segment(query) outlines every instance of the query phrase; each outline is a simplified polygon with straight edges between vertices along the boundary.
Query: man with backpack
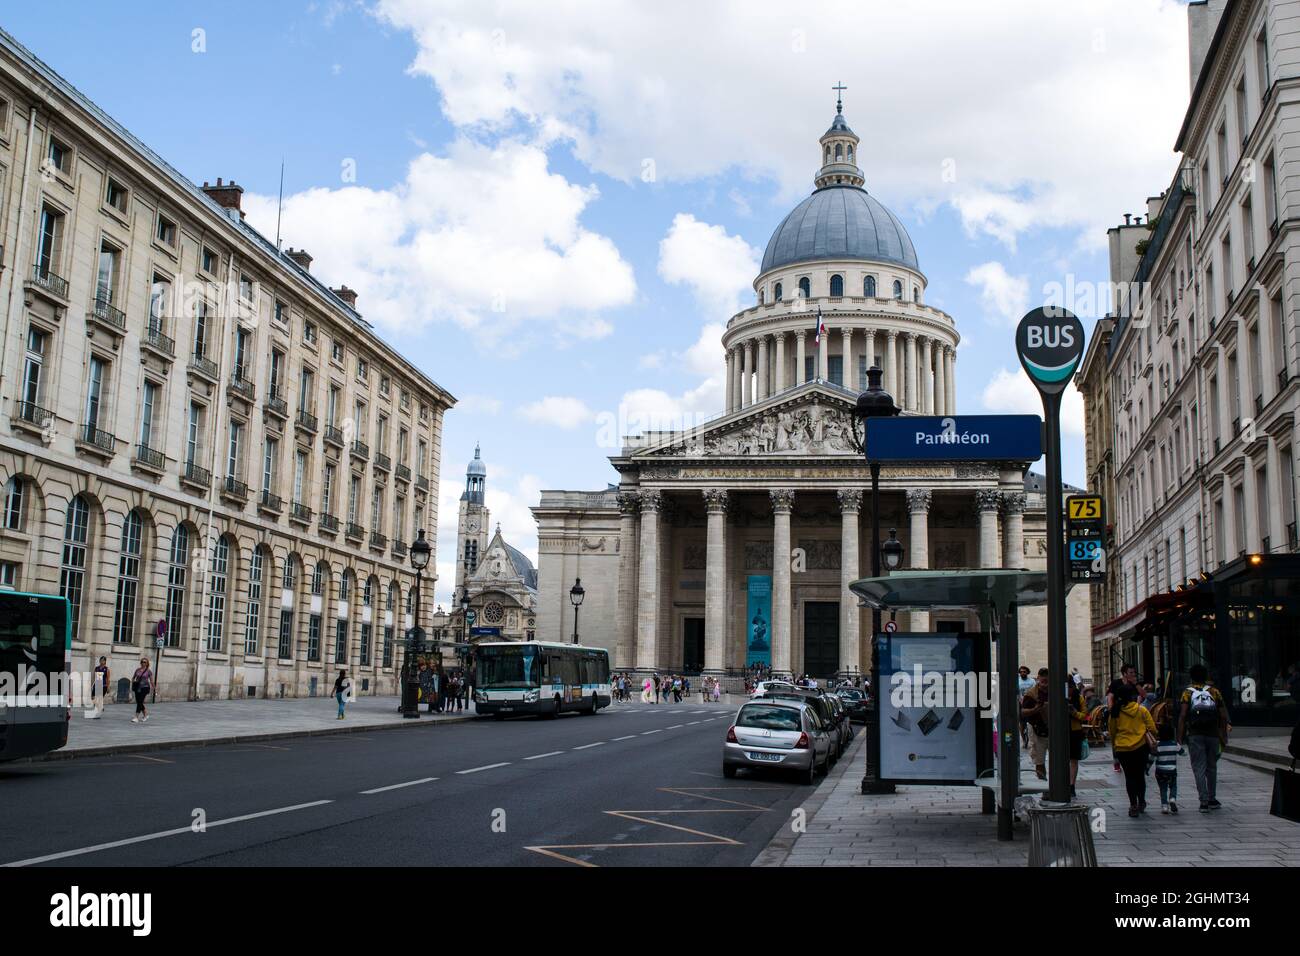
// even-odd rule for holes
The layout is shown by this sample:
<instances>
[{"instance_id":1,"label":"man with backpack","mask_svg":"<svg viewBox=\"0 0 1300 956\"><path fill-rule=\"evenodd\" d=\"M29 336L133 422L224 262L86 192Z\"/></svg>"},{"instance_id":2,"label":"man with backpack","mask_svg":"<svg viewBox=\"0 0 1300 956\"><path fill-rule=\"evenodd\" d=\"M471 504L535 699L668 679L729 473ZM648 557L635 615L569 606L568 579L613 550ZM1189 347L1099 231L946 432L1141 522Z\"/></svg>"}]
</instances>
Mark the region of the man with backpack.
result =
<instances>
[{"instance_id":1,"label":"man with backpack","mask_svg":"<svg viewBox=\"0 0 1300 956\"><path fill-rule=\"evenodd\" d=\"M1198 792L1201 812L1209 812L1222 806L1216 798L1217 762L1221 747L1227 744L1228 713L1222 696L1218 690L1208 684L1208 671L1204 665L1198 664L1190 668L1191 685L1181 694L1177 736L1179 744L1187 747Z\"/></svg>"}]
</instances>

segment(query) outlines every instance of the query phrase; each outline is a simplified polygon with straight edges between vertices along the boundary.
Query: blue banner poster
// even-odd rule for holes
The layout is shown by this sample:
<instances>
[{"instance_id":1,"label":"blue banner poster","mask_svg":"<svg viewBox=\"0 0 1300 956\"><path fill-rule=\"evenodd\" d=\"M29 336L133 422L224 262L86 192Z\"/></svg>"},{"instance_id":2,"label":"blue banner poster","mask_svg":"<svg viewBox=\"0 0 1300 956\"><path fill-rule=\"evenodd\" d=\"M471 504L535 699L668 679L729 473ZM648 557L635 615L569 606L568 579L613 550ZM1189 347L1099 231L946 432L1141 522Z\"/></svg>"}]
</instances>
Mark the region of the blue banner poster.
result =
<instances>
[{"instance_id":1,"label":"blue banner poster","mask_svg":"<svg viewBox=\"0 0 1300 956\"><path fill-rule=\"evenodd\" d=\"M759 664L771 666L772 628L771 602L772 580L771 575L748 575L747 580L747 610L746 665Z\"/></svg>"}]
</instances>

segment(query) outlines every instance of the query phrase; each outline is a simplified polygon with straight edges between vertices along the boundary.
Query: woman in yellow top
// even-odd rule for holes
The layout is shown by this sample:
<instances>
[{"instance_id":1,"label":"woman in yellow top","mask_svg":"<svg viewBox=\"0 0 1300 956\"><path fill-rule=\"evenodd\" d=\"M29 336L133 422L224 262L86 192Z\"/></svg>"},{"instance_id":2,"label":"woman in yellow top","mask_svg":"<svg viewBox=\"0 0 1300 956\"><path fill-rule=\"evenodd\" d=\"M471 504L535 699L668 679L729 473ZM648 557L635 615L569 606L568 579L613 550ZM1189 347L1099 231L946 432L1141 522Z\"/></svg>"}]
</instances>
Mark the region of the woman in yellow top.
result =
<instances>
[{"instance_id":1,"label":"woman in yellow top","mask_svg":"<svg viewBox=\"0 0 1300 956\"><path fill-rule=\"evenodd\" d=\"M1115 694L1115 708L1110 715L1109 724L1113 753L1123 771L1130 803L1129 816L1134 817L1145 811L1146 770L1149 754L1154 750L1155 726L1150 713L1137 702L1137 688L1130 685L1123 685Z\"/></svg>"}]
</instances>

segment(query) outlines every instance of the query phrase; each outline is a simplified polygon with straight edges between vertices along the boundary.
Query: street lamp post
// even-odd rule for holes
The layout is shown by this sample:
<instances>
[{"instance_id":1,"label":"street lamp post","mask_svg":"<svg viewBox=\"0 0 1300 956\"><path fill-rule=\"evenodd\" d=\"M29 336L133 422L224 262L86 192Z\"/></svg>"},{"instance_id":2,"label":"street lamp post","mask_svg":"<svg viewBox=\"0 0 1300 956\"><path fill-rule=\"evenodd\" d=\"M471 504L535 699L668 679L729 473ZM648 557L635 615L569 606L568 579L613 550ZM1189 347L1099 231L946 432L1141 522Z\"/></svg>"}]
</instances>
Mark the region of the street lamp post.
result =
<instances>
[{"instance_id":1,"label":"street lamp post","mask_svg":"<svg viewBox=\"0 0 1300 956\"><path fill-rule=\"evenodd\" d=\"M580 577L577 577L575 583L569 593L571 603L574 608L574 628L572 642L575 645L579 643L578 619L579 609L585 597L585 591L582 587Z\"/></svg>"},{"instance_id":2,"label":"street lamp post","mask_svg":"<svg viewBox=\"0 0 1300 956\"><path fill-rule=\"evenodd\" d=\"M459 602L462 614L462 644L468 649L469 633L469 626L468 617L470 605L470 600L467 586L465 586L462 591L461 597Z\"/></svg>"},{"instance_id":3,"label":"street lamp post","mask_svg":"<svg viewBox=\"0 0 1300 956\"><path fill-rule=\"evenodd\" d=\"M425 530L419 529L416 540L410 547L408 552L411 565L416 575L413 625L407 633L406 651L403 669L404 677L402 687L402 714L404 718L419 718L419 681L416 657L424 649L424 633L420 625L420 613L422 574L431 557L432 548L425 538Z\"/></svg>"},{"instance_id":4,"label":"street lamp post","mask_svg":"<svg viewBox=\"0 0 1300 956\"><path fill-rule=\"evenodd\" d=\"M868 388L858 396L854 412L855 428L858 421L862 423L860 446L870 469L871 483L872 526L871 541L872 577L880 577L882 549L880 541L879 508L879 481L880 465L872 457L866 441L867 420L874 417L895 417L902 411L881 384L883 371L874 364L867 372ZM879 783L879 740L878 736L879 702L879 680L876 644L876 636L881 631L881 612L873 608L871 643L871 692L869 696L866 725L867 743L866 767L861 787L863 793L894 793L893 785Z\"/></svg>"}]
</instances>

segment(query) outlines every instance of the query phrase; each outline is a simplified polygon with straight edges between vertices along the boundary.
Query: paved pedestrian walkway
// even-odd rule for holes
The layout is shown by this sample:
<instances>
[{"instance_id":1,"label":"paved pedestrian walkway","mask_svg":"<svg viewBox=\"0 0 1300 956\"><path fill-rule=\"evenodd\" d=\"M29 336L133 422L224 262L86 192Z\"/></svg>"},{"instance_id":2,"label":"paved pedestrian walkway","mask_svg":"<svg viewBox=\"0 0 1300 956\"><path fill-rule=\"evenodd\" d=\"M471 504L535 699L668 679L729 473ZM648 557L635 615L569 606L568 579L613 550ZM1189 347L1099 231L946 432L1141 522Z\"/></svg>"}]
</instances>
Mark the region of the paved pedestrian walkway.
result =
<instances>
[{"instance_id":1,"label":"paved pedestrian walkway","mask_svg":"<svg viewBox=\"0 0 1300 956\"><path fill-rule=\"evenodd\" d=\"M345 720L337 720L337 704L332 696L309 698L261 698L241 700L160 702L149 706L149 721L133 724L134 703L109 704L100 719L85 719L83 711L74 709L67 747L48 755L48 759L183 745L199 745L281 737L417 726L432 722L451 723L474 718L473 710L431 715L422 708L419 720L403 719L398 711L398 696L363 696L348 705Z\"/></svg>"},{"instance_id":2,"label":"paved pedestrian walkway","mask_svg":"<svg viewBox=\"0 0 1300 956\"><path fill-rule=\"evenodd\" d=\"M758 866L848 865L853 866L1027 866L1030 831L1027 818L1016 824L1013 842L998 842L995 817L981 814L981 794L976 788L899 786L895 795L864 796L859 791L865 765L864 739L860 734L854 753L833 772L809 802L805 833L793 833L788 823L753 863ZM1094 839L1100 866L1300 866L1300 825L1269 816L1272 776L1230 761L1219 762L1218 795L1224 809L1201 815L1188 757L1179 758L1180 814L1166 816L1159 813L1159 796L1153 778L1149 778L1147 814L1130 819L1122 775L1113 771L1109 750L1098 750L1079 768L1078 801L1105 811Z\"/></svg>"}]
</instances>

